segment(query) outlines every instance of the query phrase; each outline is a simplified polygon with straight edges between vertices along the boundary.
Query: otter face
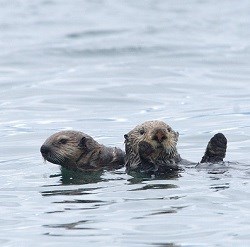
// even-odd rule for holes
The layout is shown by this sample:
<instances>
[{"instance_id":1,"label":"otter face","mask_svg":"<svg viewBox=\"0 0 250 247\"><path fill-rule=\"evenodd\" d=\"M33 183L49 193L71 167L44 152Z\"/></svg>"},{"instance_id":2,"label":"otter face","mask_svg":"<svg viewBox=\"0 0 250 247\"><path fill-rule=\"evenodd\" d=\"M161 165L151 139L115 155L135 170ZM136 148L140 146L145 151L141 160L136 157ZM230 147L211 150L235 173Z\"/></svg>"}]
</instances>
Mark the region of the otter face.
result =
<instances>
[{"instance_id":1,"label":"otter face","mask_svg":"<svg viewBox=\"0 0 250 247\"><path fill-rule=\"evenodd\" d=\"M95 141L91 137L81 132L75 131L61 131L54 134L49 137L40 148L40 151L44 159L52 163L61 165L67 167L76 168L77 163L81 158L83 154L87 154L91 148L88 144L90 140L93 144Z\"/></svg>"},{"instance_id":2,"label":"otter face","mask_svg":"<svg viewBox=\"0 0 250 247\"><path fill-rule=\"evenodd\" d=\"M153 164L166 162L172 159L177 153L176 147L178 139L179 133L174 131L171 127L162 121L147 121L142 124L137 126L127 134L124 136L125 140L127 160L127 164L130 163L129 166L137 166L142 160L146 160Z\"/></svg>"}]
</instances>

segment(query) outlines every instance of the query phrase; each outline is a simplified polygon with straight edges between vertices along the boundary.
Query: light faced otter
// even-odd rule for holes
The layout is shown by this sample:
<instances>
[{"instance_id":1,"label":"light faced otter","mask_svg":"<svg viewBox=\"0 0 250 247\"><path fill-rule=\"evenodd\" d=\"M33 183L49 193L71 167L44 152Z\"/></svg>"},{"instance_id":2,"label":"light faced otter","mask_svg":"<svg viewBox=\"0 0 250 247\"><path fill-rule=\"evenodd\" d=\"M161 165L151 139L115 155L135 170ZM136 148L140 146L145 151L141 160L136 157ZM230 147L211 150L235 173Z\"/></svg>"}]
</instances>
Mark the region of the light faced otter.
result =
<instances>
[{"instance_id":1,"label":"light faced otter","mask_svg":"<svg viewBox=\"0 0 250 247\"><path fill-rule=\"evenodd\" d=\"M124 152L118 148L107 147L100 144L96 141L90 136L84 133L77 131L61 131L50 136L44 143L41 147L40 151L44 159L52 163L60 165L63 167L74 170L89 171L100 170L104 168L111 169L120 168L124 166Z\"/></svg>"},{"instance_id":2,"label":"light faced otter","mask_svg":"<svg viewBox=\"0 0 250 247\"><path fill-rule=\"evenodd\" d=\"M183 159L182 159L177 150L177 145L179 133L174 131L170 126L162 121L158 121L147 121L142 124L137 126L127 134L124 135L125 139L125 149L126 153L125 162L127 172L133 171L151 174L160 174L169 173L175 171L182 170L181 164L187 165L188 164L196 164ZM227 141L223 134L219 133L212 138L208 144L205 154L200 163L209 162L213 163L223 161L226 151Z\"/></svg>"}]
</instances>

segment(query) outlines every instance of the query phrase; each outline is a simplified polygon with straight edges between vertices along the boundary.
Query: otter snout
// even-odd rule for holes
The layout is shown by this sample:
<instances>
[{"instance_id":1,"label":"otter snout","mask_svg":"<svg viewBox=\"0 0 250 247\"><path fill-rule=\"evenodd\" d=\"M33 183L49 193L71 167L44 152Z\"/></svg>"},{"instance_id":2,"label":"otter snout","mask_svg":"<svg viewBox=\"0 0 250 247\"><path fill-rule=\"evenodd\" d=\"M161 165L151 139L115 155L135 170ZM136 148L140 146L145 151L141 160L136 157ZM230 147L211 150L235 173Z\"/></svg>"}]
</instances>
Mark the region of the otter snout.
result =
<instances>
[{"instance_id":1,"label":"otter snout","mask_svg":"<svg viewBox=\"0 0 250 247\"><path fill-rule=\"evenodd\" d=\"M42 156L46 156L50 151L50 150L49 146L45 145L42 145L40 149L40 151L42 155Z\"/></svg>"},{"instance_id":2,"label":"otter snout","mask_svg":"<svg viewBox=\"0 0 250 247\"><path fill-rule=\"evenodd\" d=\"M166 141L167 137L166 132L162 129L156 129L153 134L152 137L152 139L160 143L162 143L165 139Z\"/></svg>"}]
</instances>

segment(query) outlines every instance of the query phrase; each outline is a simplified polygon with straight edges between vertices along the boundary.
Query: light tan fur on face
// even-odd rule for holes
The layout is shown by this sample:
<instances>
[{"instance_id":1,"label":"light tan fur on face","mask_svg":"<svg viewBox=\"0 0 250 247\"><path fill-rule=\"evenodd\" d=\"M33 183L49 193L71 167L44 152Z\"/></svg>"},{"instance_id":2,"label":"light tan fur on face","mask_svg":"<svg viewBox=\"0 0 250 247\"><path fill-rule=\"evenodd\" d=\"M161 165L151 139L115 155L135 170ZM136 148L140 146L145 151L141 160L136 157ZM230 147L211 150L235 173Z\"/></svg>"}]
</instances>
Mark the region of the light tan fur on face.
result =
<instances>
[{"instance_id":1,"label":"light tan fur on face","mask_svg":"<svg viewBox=\"0 0 250 247\"><path fill-rule=\"evenodd\" d=\"M153 148L155 152L151 153L149 158L153 163L160 159L168 159L169 160L173 158L178 155L176 147L178 139L179 133L174 131L170 126L162 121L154 120L156 121L147 121L142 124L137 126L126 135L125 134L126 154L126 165L133 167L138 166L140 162L139 151L139 144L143 142L148 142Z\"/></svg>"}]
</instances>

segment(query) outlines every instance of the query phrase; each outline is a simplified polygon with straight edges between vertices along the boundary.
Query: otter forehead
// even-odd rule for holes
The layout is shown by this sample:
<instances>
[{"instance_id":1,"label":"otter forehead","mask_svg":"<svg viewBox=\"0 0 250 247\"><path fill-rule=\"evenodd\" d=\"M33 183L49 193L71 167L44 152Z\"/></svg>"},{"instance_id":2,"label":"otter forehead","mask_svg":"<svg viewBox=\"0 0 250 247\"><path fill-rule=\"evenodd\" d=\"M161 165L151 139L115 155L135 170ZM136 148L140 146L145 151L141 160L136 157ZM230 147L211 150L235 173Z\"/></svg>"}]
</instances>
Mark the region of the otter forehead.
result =
<instances>
[{"instance_id":1,"label":"otter forehead","mask_svg":"<svg viewBox=\"0 0 250 247\"><path fill-rule=\"evenodd\" d=\"M172 130L170 126L164 122L159 120L154 120L150 121L147 121L141 124L136 126L134 129L129 132L129 134L134 132L135 131L139 131L143 130L145 131L150 130L150 132L151 132L157 129L165 129L169 131Z\"/></svg>"},{"instance_id":2,"label":"otter forehead","mask_svg":"<svg viewBox=\"0 0 250 247\"><path fill-rule=\"evenodd\" d=\"M168 128L169 126L169 125L162 121L156 120L152 121L147 121L140 125L143 127L150 128Z\"/></svg>"},{"instance_id":3,"label":"otter forehead","mask_svg":"<svg viewBox=\"0 0 250 247\"><path fill-rule=\"evenodd\" d=\"M91 137L84 133L79 131L67 130L63 130L65 131L62 131L55 133L48 138L47 139L45 142L47 144L51 143L58 142L64 139L74 141L78 141L82 139L83 137L86 138L91 138Z\"/></svg>"}]
</instances>

